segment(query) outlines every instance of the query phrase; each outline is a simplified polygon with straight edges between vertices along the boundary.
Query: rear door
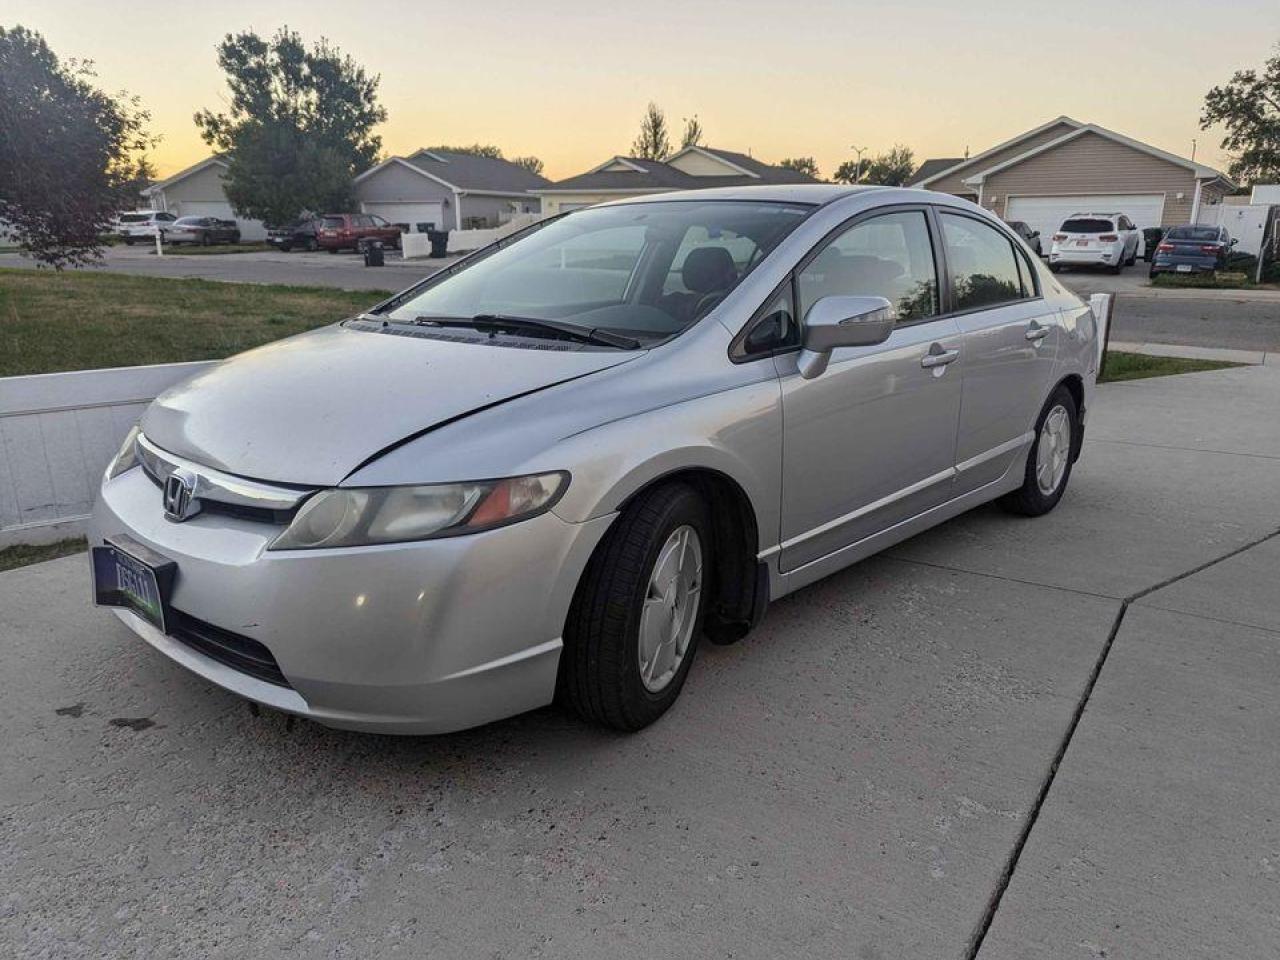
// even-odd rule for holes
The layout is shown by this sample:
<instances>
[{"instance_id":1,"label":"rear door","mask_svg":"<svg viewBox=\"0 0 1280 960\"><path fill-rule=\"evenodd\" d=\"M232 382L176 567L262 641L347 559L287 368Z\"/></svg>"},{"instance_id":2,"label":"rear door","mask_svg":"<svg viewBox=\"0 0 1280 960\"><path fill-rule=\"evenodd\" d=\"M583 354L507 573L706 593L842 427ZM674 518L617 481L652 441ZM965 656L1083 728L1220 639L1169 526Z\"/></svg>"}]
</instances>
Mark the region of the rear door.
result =
<instances>
[{"instance_id":1,"label":"rear door","mask_svg":"<svg viewBox=\"0 0 1280 960\"><path fill-rule=\"evenodd\" d=\"M933 223L926 207L912 206L878 211L855 219L817 246L794 274L798 316L802 317L819 298L835 295L883 296L898 307L899 323L887 341L875 346L837 349L824 373L810 380L798 374L795 352L777 356L784 417L781 569L790 572L944 502L950 496L961 391L961 340L956 321L942 316Z\"/></svg>"},{"instance_id":2,"label":"rear door","mask_svg":"<svg viewBox=\"0 0 1280 960\"><path fill-rule=\"evenodd\" d=\"M988 220L957 211L938 210L949 302L962 336L964 379L956 453L956 495L964 494L997 480L1026 453L1033 436L1032 429L1051 386L1062 327L1058 311L1046 305L1034 267L1013 238Z\"/></svg>"}]
</instances>

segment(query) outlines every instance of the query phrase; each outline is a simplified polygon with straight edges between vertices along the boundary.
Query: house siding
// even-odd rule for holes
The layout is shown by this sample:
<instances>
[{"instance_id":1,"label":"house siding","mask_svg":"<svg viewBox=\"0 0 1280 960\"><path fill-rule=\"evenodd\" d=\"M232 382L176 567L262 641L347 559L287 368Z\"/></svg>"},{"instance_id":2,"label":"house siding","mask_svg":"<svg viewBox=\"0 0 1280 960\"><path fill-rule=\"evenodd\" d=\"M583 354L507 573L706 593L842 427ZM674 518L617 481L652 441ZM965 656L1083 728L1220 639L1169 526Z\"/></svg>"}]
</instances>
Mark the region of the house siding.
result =
<instances>
[{"instance_id":1,"label":"house siding","mask_svg":"<svg viewBox=\"0 0 1280 960\"><path fill-rule=\"evenodd\" d=\"M695 152L691 152L667 162L668 165L692 176L728 176L741 175L741 170L720 159Z\"/></svg>"},{"instance_id":2,"label":"house siding","mask_svg":"<svg viewBox=\"0 0 1280 960\"><path fill-rule=\"evenodd\" d=\"M1163 227L1189 223L1196 183L1192 171L1096 134L1086 133L1075 139L987 177L982 187L983 205L1003 216L1007 214L1008 197L1023 196L1164 193ZM1211 191L1205 190L1201 202L1206 202ZM1212 190L1215 199L1221 195Z\"/></svg>"},{"instance_id":3,"label":"house siding","mask_svg":"<svg viewBox=\"0 0 1280 960\"><path fill-rule=\"evenodd\" d=\"M976 193L976 188L964 183L965 178L1005 162L1046 143L1066 135L1076 128L1066 123L1057 123L1034 136L1019 140L1008 147L976 161L972 160L953 169L937 180L927 185L926 189L962 196L970 196Z\"/></svg>"},{"instance_id":4,"label":"house siding","mask_svg":"<svg viewBox=\"0 0 1280 960\"><path fill-rule=\"evenodd\" d=\"M544 215L551 216L586 205L626 199L632 196L648 196L652 191L629 194L623 192L603 193L594 193L585 191L578 193L541 194L542 211Z\"/></svg>"},{"instance_id":5,"label":"house siding","mask_svg":"<svg viewBox=\"0 0 1280 960\"><path fill-rule=\"evenodd\" d=\"M241 230L242 240L260 240L266 238L266 230L261 221L241 217L236 215L226 195L224 184L225 168L213 162L207 167L159 190L149 205L169 211L179 216L197 214L206 216L209 212L205 207L193 208L191 204L221 204L225 208L216 215L235 219Z\"/></svg>"},{"instance_id":6,"label":"house siding","mask_svg":"<svg viewBox=\"0 0 1280 960\"><path fill-rule=\"evenodd\" d=\"M361 203L372 202L445 202L446 222L451 229L460 229L461 225L458 221L458 206L452 189L397 163L392 163L361 181L356 187L356 196ZM514 195L510 197L467 193L463 191L460 214L464 220L483 218L495 226L506 220L516 204L520 212L539 212L539 200L533 196Z\"/></svg>"}]
</instances>

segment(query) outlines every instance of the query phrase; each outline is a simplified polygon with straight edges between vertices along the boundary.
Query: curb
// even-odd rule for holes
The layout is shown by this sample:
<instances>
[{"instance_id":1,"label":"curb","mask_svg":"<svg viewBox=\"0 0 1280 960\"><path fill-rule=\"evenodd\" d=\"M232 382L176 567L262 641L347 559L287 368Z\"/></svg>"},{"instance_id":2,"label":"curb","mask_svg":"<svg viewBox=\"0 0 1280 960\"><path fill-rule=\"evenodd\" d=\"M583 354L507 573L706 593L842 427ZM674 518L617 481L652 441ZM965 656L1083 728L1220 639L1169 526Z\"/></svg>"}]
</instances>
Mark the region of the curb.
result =
<instances>
[{"instance_id":1,"label":"curb","mask_svg":"<svg viewBox=\"0 0 1280 960\"><path fill-rule=\"evenodd\" d=\"M1111 341L1108 345L1108 351L1135 353L1149 356L1220 361L1251 365L1280 365L1280 353L1222 348L1211 348L1158 343L1140 343Z\"/></svg>"}]
</instances>

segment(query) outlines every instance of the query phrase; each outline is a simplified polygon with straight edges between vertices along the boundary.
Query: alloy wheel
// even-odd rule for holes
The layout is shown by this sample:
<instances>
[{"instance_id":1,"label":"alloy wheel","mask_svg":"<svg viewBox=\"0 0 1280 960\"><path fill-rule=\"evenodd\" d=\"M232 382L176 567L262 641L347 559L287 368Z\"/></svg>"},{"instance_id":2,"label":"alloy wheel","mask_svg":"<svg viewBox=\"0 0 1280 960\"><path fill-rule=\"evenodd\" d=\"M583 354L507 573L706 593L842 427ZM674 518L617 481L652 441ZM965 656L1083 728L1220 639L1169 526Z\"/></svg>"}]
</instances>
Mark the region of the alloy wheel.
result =
<instances>
[{"instance_id":1,"label":"alloy wheel","mask_svg":"<svg viewBox=\"0 0 1280 960\"><path fill-rule=\"evenodd\" d=\"M1037 486L1042 494L1049 497L1058 489L1066 472L1071 452L1071 418L1066 408L1060 404L1054 406L1047 415L1041 429L1037 451L1036 474Z\"/></svg>"},{"instance_id":2,"label":"alloy wheel","mask_svg":"<svg viewBox=\"0 0 1280 960\"><path fill-rule=\"evenodd\" d=\"M703 553L699 535L693 527L686 524L673 531L658 552L645 592L639 630L638 663L642 683L649 693L659 693L669 685L678 673L689 649L699 612L703 572Z\"/></svg>"}]
</instances>

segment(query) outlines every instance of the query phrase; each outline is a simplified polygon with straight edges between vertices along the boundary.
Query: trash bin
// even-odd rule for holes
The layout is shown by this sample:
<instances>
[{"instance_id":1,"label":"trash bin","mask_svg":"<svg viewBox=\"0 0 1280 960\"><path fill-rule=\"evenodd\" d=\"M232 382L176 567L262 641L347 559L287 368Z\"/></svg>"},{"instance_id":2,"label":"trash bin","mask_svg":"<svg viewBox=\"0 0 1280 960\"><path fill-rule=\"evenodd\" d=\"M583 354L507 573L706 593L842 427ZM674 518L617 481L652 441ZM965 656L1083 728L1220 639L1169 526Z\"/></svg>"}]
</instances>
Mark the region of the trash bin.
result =
<instances>
[{"instance_id":1,"label":"trash bin","mask_svg":"<svg viewBox=\"0 0 1280 960\"><path fill-rule=\"evenodd\" d=\"M363 242L364 263L366 267L379 267L384 266L384 255L382 241L375 240Z\"/></svg>"},{"instance_id":2,"label":"trash bin","mask_svg":"<svg viewBox=\"0 0 1280 960\"><path fill-rule=\"evenodd\" d=\"M1142 229L1144 244L1144 248L1143 259L1149 262L1153 259L1156 246L1157 246L1163 237L1165 229L1161 227L1151 227Z\"/></svg>"},{"instance_id":3,"label":"trash bin","mask_svg":"<svg viewBox=\"0 0 1280 960\"><path fill-rule=\"evenodd\" d=\"M429 230L427 234L431 247L430 258L443 258L447 256L447 248L449 231Z\"/></svg>"}]
</instances>

